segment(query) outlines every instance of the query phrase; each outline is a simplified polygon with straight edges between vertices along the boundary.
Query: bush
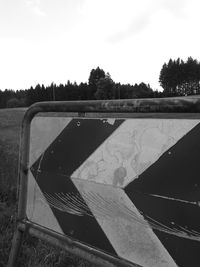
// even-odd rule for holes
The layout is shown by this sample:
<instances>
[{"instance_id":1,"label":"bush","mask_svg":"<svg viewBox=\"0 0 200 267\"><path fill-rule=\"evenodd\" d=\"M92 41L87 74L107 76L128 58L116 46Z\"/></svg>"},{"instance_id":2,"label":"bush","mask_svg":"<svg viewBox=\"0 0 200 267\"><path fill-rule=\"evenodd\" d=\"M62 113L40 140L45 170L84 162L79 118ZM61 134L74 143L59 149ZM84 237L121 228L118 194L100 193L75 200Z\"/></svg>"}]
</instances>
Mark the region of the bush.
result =
<instances>
[{"instance_id":1,"label":"bush","mask_svg":"<svg viewBox=\"0 0 200 267\"><path fill-rule=\"evenodd\" d=\"M10 98L7 102L6 107L9 108L22 107L26 106L26 102L25 99Z\"/></svg>"}]
</instances>

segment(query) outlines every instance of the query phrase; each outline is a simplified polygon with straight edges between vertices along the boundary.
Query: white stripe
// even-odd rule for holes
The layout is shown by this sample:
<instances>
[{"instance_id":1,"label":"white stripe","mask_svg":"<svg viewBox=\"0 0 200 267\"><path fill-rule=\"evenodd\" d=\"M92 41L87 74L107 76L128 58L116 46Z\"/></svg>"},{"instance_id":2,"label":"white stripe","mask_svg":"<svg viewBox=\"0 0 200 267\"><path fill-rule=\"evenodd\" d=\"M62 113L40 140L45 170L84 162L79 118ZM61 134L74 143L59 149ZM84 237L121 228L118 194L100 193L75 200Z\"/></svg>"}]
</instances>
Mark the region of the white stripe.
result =
<instances>
[{"instance_id":1,"label":"white stripe","mask_svg":"<svg viewBox=\"0 0 200 267\"><path fill-rule=\"evenodd\" d=\"M63 234L63 232L60 226L49 205L39 187L36 182L34 177L31 172L29 172L28 177L28 188L27 203L26 214L29 220L35 223L48 228L59 233Z\"/></svg>"},{"instance_id":2,"label":"white stripe","mask_svg":"<svg viewBox=\"0 0 200 267\"><path fill-rule=\"evenodd\" d=\"M167 267L178 267L160 241L159 240L143 217L122 189L113 187L108 185L99 184L78 179L72 179L77 188L90 209L118 255L132 262L140 265L144 267Z\"/></svg>"},{"instance_id":3,"label":"white stripe","mask_svg":"<svg viewBox=\"0 0 200 267\"><path fill-rule=\"evenodd\" d=\"M30 157L29 162L30 160L30 166L35 162L56 138L68 124L71 120L71 118L55 117L34 117L31 123L30 144L30 154L29 152Z\"/></svg>"},{"instance_id":4,"label":"white stripe","mask_svg":"<svg viewBox=\"0 0 200 267\"><path fill-rule=\"evenodd\" d=\"M92 181L104 184L108 184L123 188L133 180L135 179L150 166L158 160L160 156L170 148L188 132L199 123L199 120L161 119L128 119L99 147L88 158L71 176L75 178Z\"/></svg>"}]
</instances>

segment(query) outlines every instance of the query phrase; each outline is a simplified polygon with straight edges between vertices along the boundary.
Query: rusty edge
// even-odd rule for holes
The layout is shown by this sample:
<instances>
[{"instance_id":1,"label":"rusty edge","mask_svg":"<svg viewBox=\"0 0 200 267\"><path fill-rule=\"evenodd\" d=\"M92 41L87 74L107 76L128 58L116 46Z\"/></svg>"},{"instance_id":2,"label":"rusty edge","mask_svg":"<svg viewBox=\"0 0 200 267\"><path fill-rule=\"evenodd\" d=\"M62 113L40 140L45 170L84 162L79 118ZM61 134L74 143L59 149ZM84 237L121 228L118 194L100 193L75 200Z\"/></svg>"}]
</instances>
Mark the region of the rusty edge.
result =
<instances>
[{"instance_id":1,"label":"rusty edge","mask_svg":"<svg viewBox=\"0 0 200 267\"><path fill-rule=\"evenodd\" d=\"M25 230L27 225L29 225L29 233L39 238L46 240L47 242L55 244L79 256L96 263L98 262L101 266L106 266L105 263L101 264L102 260L117 264L117 266L137 266L124 260L112 257L112 256L89 247L78 242L73 241L65 236L65 237L27 221L26 216L27 193L29 162L30 136L30 130L31 122L35 115L41 112L77 112L80 116L84 113L126 113L149 112L200 112L200 99L190 97L192 98L173 98L151 99L119 100L89 101L71 101L49 102L42 102L33 104L26 112L23 119L20 138L19 172L18 175L18 207L17 220L18 224L17 229L14 235L8 266L15 266L19 249L22 239L22 234Z\"/></svg>"}]
</instances>

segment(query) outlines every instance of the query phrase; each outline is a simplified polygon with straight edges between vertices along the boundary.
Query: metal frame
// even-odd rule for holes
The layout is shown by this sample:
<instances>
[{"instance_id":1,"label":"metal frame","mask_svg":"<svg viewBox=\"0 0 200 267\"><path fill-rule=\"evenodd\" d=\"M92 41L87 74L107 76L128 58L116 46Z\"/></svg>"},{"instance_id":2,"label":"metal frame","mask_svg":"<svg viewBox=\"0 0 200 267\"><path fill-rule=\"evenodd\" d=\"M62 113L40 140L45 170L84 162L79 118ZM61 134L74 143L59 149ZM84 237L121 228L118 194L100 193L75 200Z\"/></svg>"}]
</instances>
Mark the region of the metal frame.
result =
<instances>
[{"instance_id":1,"label":"metal frame","mask_svg":"<svg viewBox=\"0 0 200 267\"><path fill-rule=\"evenodd\" d=\"M200 99L195 97L183 98L146 99L126 100L83 101L57 102L42 102L34 104L28 109L24 116L22 124L20 144L19 174L18 177L19 181L18 194L18 200L17 227L13 239L8 265L10 267L16 266L18 256L23 238L23 234L25 231L32 235L62 248L72 253L100 266L138 266L123 259L114 257L101 251L95 249L73 240L67 236L63 236L53 231L33 223L27 220L26 215L27 194L29 161L30 135L31 122L34 116L40 113L54 112L59 113L67 113L74 112L79 114L77 116L84 117L86 113L100 113L109 116L114 116L118 113L125 117L162 117L163 113L182 112L200 112ZM195 116L189 113L185 115L188 118ZM168 114L168 118L173 117L172 115Z\"/></svg>"}]
</instances>

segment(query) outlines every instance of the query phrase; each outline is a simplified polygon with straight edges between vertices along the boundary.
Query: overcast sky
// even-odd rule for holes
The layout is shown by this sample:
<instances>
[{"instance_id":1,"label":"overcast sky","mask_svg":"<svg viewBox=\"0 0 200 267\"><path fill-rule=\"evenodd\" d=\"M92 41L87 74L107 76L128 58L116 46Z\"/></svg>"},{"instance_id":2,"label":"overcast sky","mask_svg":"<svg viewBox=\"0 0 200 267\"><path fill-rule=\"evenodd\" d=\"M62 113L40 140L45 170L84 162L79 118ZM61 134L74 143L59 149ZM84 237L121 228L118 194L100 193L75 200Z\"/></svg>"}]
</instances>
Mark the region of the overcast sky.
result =
<instances>
[{"instance_id":1,"label":"overcast sky","mask_svg":"<svg viewBox=\"0 0 200 267\"><path fill-rule=\"evenodd\" d=\"M98 66L111 74L112 79L116 82L135 84L142 82L149 83L153 89L160 89L158 81L160 70L164 62L168 62L170 58L175 59L179 57L185 60L189 55L200 60L200 40L199 36L200 16L200 0L195 0L0 0L0 89L25 89L38 83L47 85L53 82L57 84L69 81L87 82L91 69Z\"/></svg>"}]
</instances>

